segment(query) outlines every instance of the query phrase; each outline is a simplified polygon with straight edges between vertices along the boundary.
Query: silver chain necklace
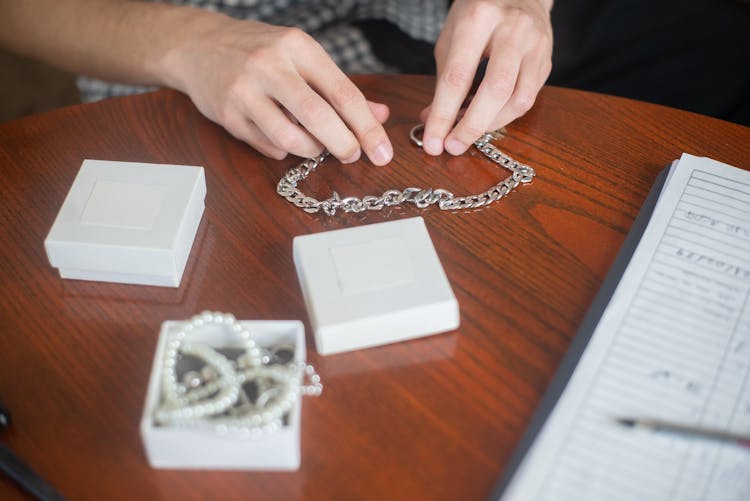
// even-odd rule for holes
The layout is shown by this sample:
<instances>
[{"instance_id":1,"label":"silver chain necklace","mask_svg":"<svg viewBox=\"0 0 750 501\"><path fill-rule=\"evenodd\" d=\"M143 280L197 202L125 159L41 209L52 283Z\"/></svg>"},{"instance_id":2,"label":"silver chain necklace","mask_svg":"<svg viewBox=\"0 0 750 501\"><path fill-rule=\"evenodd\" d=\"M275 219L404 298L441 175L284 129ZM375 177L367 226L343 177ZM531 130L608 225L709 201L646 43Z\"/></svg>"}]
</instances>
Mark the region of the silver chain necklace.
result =
<instances>
[{"instance_id":1,"label":"silver chain necklace","mask_svg":"<svg viewBox=\"0 0 750 501\"><path fill-rule=\"evenodd\" d=\"M277 193L298 207L309 213L315 213L321 210L331 217L339 210L356 213L368 210L380 210L387 206L394 206L404 203L412 203L421 209L435 203L442 210L454 210L478 208L491 204L507 195L520 184L531 182L536 173L532 167L519 163L493 145L491 141L497 138L496 133L488 132L474 142L474 146L490 160L511 172L510 176L480 194L464 196L456 196L447 190L440 188L430 188L408 187L402 190L393 189L387 190L380 196L366 195L361 198L355 196L341 197L334 191L331 197L322 201L304 194L297 186L321 165L329 153L327 151L316 157L307 159L288 170L277 186ZM424 128L423 123L411 128L410 139L415 145L422 148L422 140L418 136Z\"/></svg>"}]
</instances>

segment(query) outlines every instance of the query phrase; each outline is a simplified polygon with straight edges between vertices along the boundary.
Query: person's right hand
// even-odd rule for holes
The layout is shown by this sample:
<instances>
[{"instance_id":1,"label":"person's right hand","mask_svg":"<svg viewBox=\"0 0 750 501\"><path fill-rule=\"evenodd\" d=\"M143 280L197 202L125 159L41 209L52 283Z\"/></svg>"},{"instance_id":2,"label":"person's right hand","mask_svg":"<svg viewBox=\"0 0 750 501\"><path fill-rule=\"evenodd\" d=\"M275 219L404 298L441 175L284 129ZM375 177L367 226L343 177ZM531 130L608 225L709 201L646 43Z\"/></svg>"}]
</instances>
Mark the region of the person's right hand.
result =
<instances>
[{"instance_id":1,"label":"person's right hand","mask_svg":"<svg viewBox=\"0 0 750 501\"><path fill-rule=\"evenodd\" d=\"M289 153L302 157L314 157L325 148L344 164L356 161L363 151L375 165L384 165L392 159L393 149L382 124L387 119L389 111L386 105L367 101L361 92L337 66L314 39L298 29L274 26L253 21L242 21L216 14L200 15L198 21L186 27L184 38L165 56L164 63L167 84L187 93L203 114L269 157L282 159Z\"/></svg>"}]
</instances>

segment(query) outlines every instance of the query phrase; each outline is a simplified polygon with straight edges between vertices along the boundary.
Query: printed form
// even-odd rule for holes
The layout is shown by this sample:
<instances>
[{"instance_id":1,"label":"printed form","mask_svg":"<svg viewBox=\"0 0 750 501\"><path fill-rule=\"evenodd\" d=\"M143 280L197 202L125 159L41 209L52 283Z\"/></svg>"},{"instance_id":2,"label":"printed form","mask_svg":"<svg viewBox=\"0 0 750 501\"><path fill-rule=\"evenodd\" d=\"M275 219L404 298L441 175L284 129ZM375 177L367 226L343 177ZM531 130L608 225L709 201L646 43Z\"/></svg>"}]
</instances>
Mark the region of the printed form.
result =
<instances>
[{"instance_id":1,"label":"printed form","mask_svg":"<svg viewBox=\"0 0 750 501\"><path fill-rule=\"evenodd\" d=\"M676 436L638 428L628 428L616 422L618 418L648 419L750 435L750 173L709 159L685 154L673 165L647 227L615 291L559 399L514 474L501 500L734 500L750 501L750 448L694 437Z\"/></svg>"}]
</instances>

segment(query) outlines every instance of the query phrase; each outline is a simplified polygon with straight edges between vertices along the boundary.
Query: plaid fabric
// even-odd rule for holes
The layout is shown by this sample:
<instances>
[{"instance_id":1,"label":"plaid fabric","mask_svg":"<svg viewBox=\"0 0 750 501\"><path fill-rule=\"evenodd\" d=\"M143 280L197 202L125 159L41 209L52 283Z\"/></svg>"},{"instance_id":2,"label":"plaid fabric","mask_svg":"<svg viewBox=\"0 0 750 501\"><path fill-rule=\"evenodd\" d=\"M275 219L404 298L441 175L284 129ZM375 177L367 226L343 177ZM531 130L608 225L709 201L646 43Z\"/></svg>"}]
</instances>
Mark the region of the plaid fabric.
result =
<instances>
[{"instance_id":1,"label":"plaid fabric","mask_svg":"<svg viewBox=\"0 0 750 501\"><path fill-rule=\"evenodd\" d=\"M440 32L447 9L448 0L234 0L173 0L172 3L187 5L225 13L235 18L256 20L275 25L297 27L307 32L316 39L345 73L388 73L397 71L380 61L374 54L368 40L354 24L358 21L373 20L384 20L398 26L400 30L416 40L435 42ZM152 88L112 83L86 77L78 77L78 85L82 100L88 102L114 96L143 92Z\"/></svg>"}]
</instances>

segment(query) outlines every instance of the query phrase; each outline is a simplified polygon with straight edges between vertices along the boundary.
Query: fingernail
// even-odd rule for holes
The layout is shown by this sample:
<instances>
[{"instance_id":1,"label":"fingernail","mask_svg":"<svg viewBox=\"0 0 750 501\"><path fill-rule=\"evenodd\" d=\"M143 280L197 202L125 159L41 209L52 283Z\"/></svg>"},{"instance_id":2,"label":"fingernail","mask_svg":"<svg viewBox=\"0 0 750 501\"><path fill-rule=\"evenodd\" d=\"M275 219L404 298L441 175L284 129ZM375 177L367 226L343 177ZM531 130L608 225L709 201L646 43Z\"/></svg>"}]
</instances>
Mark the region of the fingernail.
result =
<instances>
[{"instance_id":1,"label":"fingernail","mask_svg":"<svg viewBox=\"0 0 750 501\"><path fill-rule=\"evenodd\" d=\"M386 142L378 144L373 153L372 161L377 165L384 165L388 163L393 158L393 153L391 145Z\"/></svg>"},{"instance_id":2,"label":"fingernail","mask_svg":"<svg viewBox=\"0 0 750 501\"><path fill-rule=\"evenodd\" d=\"M446 151L455 156L463 154L466 150L467 146L462 143L454 138L451 138L446 141Z\"/></svg>"},{"instance_id":3,"label":"fingernail","mask_svg":"<svg viewBox=\"0 0 750 501\"><path fill-rule=\"evenodd\" d=\"M442 142L439 138L435 137L428 137L424 143L423 148L428 154L433 155L439 155L442 151Z\"/></svg>"}]
</instances>

